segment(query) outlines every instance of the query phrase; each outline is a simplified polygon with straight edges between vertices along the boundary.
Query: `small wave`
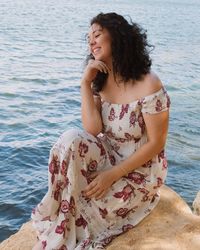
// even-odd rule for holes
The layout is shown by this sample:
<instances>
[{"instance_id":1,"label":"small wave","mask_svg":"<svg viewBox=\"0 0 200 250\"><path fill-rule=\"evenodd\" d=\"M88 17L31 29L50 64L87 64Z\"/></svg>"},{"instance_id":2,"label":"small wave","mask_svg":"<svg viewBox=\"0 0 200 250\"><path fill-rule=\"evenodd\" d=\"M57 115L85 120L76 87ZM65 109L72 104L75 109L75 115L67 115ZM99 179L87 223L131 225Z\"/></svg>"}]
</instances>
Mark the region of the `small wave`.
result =
<instances>
[{"instance_id":1,"label":"small wave","mask_svg":"<svg viewBox=\"0 0 200 250\"><path fill-rule=\"evenodd\" d=\"M11 81L24 82L32 82L41 84L45 84L49 82L45 79L37 78L26 78L14 77L10 79Z\"/></svg>"}]
</instances>

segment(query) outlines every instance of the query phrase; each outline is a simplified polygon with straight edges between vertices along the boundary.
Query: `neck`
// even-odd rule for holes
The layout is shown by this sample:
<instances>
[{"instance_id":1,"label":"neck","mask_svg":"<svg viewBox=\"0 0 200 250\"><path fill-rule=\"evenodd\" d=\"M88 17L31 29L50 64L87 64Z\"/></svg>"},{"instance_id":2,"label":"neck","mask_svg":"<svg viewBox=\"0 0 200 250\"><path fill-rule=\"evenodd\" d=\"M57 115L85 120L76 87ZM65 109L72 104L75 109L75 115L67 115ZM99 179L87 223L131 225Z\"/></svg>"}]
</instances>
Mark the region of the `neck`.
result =
<instances>
[{"instance_id":1,"label":"neck","mask_svg":"<svg viewBox=\"0 0 200 250\"><path fill-rule=\"evenodd\" d=\"M114 85L112 84L117 85L118 85L118 86L122 84L120 83L123 83L121 76L119 74L115 74L115 76L113 71L112 69L108 76L108 84L111 85L109 84Z\"/></svg>"},{"instance_id":2,"label":"neck","mask_svg":"<svg viewBox=\"0 0 200 250\"><path fill-rule=\"evenodd\" d=\"M121 85L122 82L121 77L119 74L115 74L114 76L113 63L111 59L105 62L105 63L110 70L107 81L107 84L112 85L117 85L117 86Z\"/></svg>"},{"instance_id":3,"label":"neck","mask_svg":"<svg viewBox=\"0 0 200 250\"><path fill-rule=\"evenodd\" d=\"M111 59L105 61L104 62L110 70L112 73L113 71L113 64Z\"/></svg>"}]
</instances>

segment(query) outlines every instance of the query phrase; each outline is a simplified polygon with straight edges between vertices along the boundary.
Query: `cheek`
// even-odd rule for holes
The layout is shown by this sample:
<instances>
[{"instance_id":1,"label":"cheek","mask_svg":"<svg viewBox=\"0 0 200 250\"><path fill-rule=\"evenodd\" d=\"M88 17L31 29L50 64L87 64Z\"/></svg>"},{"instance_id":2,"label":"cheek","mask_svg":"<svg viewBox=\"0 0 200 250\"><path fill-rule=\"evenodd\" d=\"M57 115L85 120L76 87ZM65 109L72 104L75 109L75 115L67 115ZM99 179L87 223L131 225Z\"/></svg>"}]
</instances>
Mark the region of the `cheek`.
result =
<instances>
[{"instance_id":1,"label":"cheek","mask_svg":"<svg viewBox=\"0 0 200 250\"><path fill-rule=\"evenodd\" d=\"M112 49L111 42L110 38L106 38L108 39L105 39L106 49L108 54L109 52L110 56L112 53Z\"/></svg>"},{"instance_id":2,"label":"cheek","mask_svg":"<svg viewBox=\"0 0 200 250\"><path fill-rule=\"evenodd\" d=\"M106 50L109 55L112 55L112 51L111 44L109 42L106 47Z\"/></svg>"}]
</instances>

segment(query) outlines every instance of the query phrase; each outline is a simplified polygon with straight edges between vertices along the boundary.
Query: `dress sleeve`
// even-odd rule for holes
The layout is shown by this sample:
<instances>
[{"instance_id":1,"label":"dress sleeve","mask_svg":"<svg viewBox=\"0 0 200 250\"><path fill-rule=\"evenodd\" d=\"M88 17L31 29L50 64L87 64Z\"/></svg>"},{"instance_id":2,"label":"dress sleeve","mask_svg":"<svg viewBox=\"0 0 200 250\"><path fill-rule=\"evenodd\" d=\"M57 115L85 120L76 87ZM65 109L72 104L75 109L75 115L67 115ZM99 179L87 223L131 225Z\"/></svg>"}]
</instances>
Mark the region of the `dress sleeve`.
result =
<instances>
[{"instance_id":1,"label":"dress sleeve","mask_svg":"<svg viewBox=\"0 0 200 250\"><path fill-rule=\"evenodd\" d=\"M154 114L162 112L168 110L170 106L170 99L168 94L164 87L163 86L160 90L151 95L145 97L142 101L142 113Z\"/></svg>"}]
</instances>

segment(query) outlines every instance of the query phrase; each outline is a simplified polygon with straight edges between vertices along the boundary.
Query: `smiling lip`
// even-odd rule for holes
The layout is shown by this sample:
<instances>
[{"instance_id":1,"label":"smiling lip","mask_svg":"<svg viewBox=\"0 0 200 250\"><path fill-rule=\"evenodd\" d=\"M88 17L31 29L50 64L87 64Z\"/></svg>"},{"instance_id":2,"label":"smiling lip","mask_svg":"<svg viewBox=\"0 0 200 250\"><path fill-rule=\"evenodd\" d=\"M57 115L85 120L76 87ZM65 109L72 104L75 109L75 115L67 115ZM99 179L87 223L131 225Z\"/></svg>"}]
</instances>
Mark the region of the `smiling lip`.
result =
<instances>
[{"instance_id":1,"label":"smiling lip","mask_svg":"<svg viewBox=\"0 0 200 250\"><path fill-rule=\"evenodd\" d=\"M100 51L100 47L97 47L92 49L92 53L95 54L99 52Z\"/></svg>"}]
</instances>

